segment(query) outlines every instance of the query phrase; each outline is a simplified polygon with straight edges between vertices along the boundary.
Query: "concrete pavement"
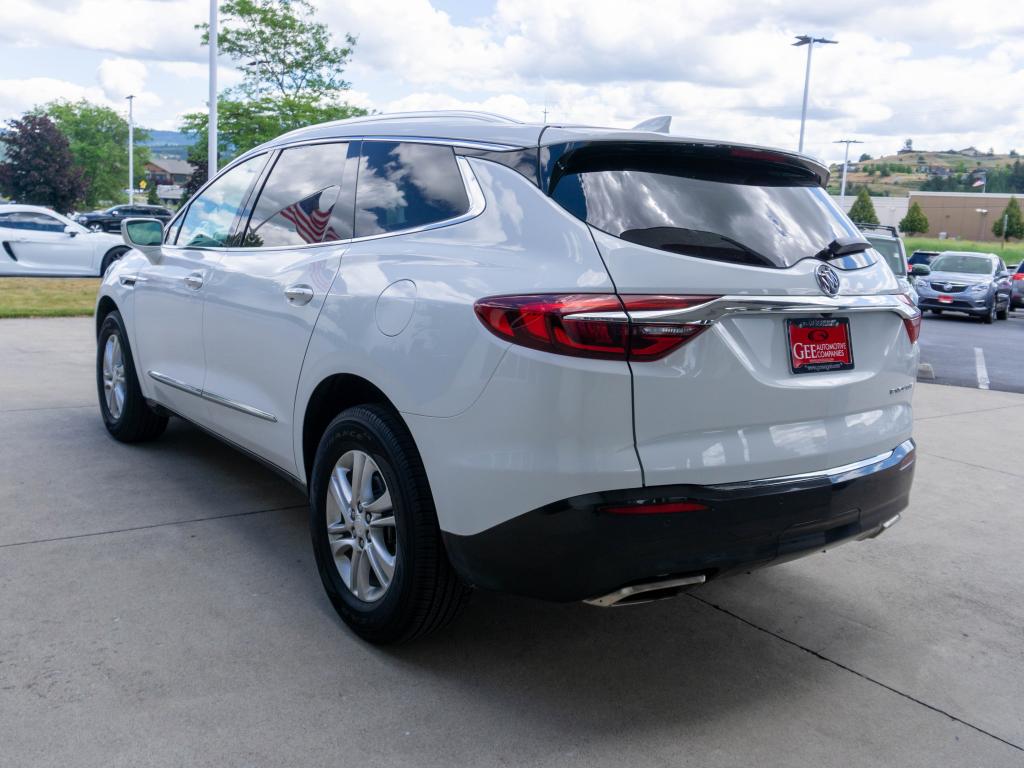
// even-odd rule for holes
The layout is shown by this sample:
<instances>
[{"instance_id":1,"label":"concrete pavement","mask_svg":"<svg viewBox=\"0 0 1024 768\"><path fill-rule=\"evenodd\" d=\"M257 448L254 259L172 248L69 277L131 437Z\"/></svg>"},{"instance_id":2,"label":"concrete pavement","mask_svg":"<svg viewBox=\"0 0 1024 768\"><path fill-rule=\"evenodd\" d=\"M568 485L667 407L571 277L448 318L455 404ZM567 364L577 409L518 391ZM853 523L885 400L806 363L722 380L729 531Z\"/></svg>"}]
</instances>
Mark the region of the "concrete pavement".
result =
<instances>
[{"instance_id":1,"label":"concrete pavement","mask_svg":"<svg viewBox=\"0 0 1024 768\"><path fill-rule=\"evenodd\" d=\"M322 593L308 545L303 496L275 475L188 425L175 420L162 440L144 447L124 447L106 437L95 406L91 320L0 321L0 653L0 766L541 765L849 766L1024 765L1024 519L1018 499L1024 475L1015 451L1024 423L1024 395L919 384L916 396L920 457L912 505L899 525L878 539L702 588L676 600L610 611L478 593L464 617L447 631L410 646L382 651L361 643L344 629Z\"/></svg>"}]
</instances>

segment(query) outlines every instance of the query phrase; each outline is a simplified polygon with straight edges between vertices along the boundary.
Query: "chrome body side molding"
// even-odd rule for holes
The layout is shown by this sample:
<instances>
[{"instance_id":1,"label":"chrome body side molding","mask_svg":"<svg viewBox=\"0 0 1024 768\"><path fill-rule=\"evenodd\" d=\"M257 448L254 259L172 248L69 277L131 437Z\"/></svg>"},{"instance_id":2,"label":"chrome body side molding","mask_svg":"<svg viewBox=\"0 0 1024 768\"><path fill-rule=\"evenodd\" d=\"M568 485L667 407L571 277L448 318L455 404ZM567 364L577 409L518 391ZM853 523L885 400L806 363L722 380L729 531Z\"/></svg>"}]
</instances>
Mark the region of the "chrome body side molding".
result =
<instances>
[{"instance_id":1,"label":"chrome body side molding","mask_svg":"<svg viewBox=\"0 0 1024 768\"><path fill-rule=\"evenodd\" d=\"M269 422L277 422L277 418L272 414L251 406L226 398L210 392L206 392L199 388L150 369L148 376L158 382L217 404Z\"/></svg>"}]
</instances>

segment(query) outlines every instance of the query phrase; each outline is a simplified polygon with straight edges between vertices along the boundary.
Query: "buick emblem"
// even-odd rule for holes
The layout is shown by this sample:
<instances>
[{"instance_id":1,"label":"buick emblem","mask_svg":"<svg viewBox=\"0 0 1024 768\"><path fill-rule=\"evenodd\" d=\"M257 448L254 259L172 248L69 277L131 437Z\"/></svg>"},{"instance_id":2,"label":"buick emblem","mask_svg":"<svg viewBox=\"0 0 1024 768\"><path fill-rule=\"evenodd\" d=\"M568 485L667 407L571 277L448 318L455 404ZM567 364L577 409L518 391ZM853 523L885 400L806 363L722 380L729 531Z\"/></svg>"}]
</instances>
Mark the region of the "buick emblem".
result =
<instances>
[{"instance_id":1,"label":"buick emblem","mask_svg":"<svg viewBox=\"0 0 1024 768\"><path fill-rule=\"evenodd\" d=\"M943 286L943 290L947 291L948 292L952 291L953 285L950 283L945 283Z\"/></svg>"},{"instance_id":2,"label":"buick emblem","mask_svg":"<svg viewBox=\"0 0 1024 768\"><path fill-rule=\"evenodd\" d=\"M819 287L822 292L828 296L836 296L840 288L840 279L837 273L832 268L825 264L821 264L816 268L815 277Z\"/></svg>"}]
</instances>

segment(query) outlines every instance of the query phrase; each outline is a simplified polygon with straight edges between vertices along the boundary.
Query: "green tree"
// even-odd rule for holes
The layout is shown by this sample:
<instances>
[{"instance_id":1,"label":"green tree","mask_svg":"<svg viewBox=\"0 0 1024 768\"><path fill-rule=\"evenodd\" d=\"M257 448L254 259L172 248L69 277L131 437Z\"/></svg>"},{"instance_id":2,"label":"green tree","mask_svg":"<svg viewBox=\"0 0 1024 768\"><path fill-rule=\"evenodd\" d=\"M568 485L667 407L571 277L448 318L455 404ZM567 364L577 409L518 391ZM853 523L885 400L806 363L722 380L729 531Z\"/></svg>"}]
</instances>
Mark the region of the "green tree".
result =
<instances>
[{"instance_id":1,"label":"green tree","mask_svg":"<svg viewBox=\"0 0 1024 768\"><path fill-rule=\"evenodd\" d=\"M77 102L55 101L36 110L51 119L67 138L76 164L83 172L87 185L83 202L86 207L94 208L103 203L123 202L125 195L124 191L128 172L127 144L128 140L128 124L126 119L110 108L82 100ZM144 172L145 163L149 161L149 149L141 144L150 137L145 130L136 128L134 132L134 170L138 173L137 182Z\"/></svg>"},{"instance_id":2,"label":"green tree","mask_svg":"<svg viewBox=\"0 0 1024 768\"><path fill-rule=\"evenodd\" d=\"M928 231L929 223L918 202L911 203L911 205L906 216L899 223L899 230L904 233L911 235L916 234L922 234Z\"/></svg>"},{"instance_id":3,"label":"green tree","mask_svg":"<svg viewBox=\"0 0 1024 768\"><path fill-rule=\"evenodd\" d=\"M5 146L5 159L0 164L0 192L17 202L46 206L63 213L70 211L84 195L86 184L82 171L75 164L67 139L53 121L42 115L29 113L18 119L8 121L9 130L0 135L0 140Z\"/></svg>"},{"instance_id":4,"label":"green tree","mask_svg":"<svg viewBox=\"0 0 1024 768\"><path fill-rule=\"evenodd\" d=\"M220 5L222 25L218 35L218 48L233 59L244 75L242 84L218 97L218 156L227 159L290 130L316 123L364 115L366 111L346 103L343 98L350 84L341 77L356 43L354 36L344 35L345 46L333 46L327 26L314 20L316 11L309 0L227 0ZM204 111L184 115L182 129L197 136L197 147L206 147L208 116ZM208 25L196 25L202 32L202 43L208 44Z\"/></svg>"},{"instance_id":5,"label":"green tree","mask_svg":"<svg viewBox=\"0 0 1024 768\"><path fill-rule=\"evenodd\" d=\"M147 204L154 205L159 205L160 201L155 184L148 186L147 192L147 196L146 200Z\"/></svg>"},{"instance_id":6,"label":"green tree","mask_svg":"<svg viewBox=\"0 0 1024 768\"><path fill-rule=\"evenodd\" d=\"M859 191L855 201L849 212L850 219L857 223L874 224L878 224L879 222L867 188L863 187Z\"/></svg>"},{"instance_id":7,"label":"green tree","mask_svg":"<svg viewBox=\"0 0 1024 768\"><path fill-rule=\"evenodd\" d=\"M1015 197L1011 197L1005 209L993 225L992 231L995 236L1004 239L1024 239L1024 219L1019 205ZM1006 229L1004 234L1003 223L1004 215L1006 218Z\"/></svg>"},{"instance_id":8,"label":"green tree","mask_svg":"<svg viewBox=\"0 0 1024 768\"><path fill-rule=\"evenodd\" d=\"M865 161L872 160L873 159L871 155L867 153L862 153L859 158L859 162L863 162Z\"/></svg>"}]
</instances>

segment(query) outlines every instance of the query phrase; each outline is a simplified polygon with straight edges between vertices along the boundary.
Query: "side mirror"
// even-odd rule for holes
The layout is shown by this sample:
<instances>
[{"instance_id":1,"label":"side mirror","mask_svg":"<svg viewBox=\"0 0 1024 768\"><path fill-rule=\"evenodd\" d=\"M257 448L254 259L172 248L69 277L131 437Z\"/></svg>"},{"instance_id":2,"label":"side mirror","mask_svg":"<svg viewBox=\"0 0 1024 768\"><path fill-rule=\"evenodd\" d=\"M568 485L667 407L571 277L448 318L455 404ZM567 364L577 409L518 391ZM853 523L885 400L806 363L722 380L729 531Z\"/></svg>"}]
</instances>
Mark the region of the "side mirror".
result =
<instances>
[{"instance_id":1,"label":"side mirror","mask_svg":"<svg viewBox=\"0 0 1024 768\"><path fill-rule=\"evenodd\" d=\"M931 274L931 269L929 265L925 264L914 264L912 268L912 276L926 276Z\"/></svg>"},{"instance_id":2,"label":"side mirror","mask_svg":"<svg viewBox=\"0 0 1024 768\"><path fill-rule=\"evenodd\" d=\"M121 222L121 233L126 244L140 251L148 256L158 254L163 240L163 225L158 219L128 218Z\"/></svg>"},{"instance_id":3,"label":"side mirror","mask_svg":"<svg viewBox=\"0 0 1024 768\"><path fill-rule=\"evenodd\" d=\"M70 237L76 237L79 232L73 225L65 225L63 232Z\"/></svg>"}]
</instances>

